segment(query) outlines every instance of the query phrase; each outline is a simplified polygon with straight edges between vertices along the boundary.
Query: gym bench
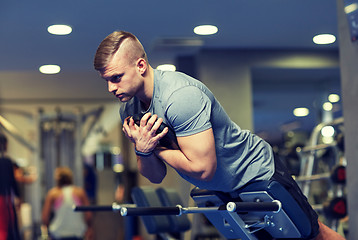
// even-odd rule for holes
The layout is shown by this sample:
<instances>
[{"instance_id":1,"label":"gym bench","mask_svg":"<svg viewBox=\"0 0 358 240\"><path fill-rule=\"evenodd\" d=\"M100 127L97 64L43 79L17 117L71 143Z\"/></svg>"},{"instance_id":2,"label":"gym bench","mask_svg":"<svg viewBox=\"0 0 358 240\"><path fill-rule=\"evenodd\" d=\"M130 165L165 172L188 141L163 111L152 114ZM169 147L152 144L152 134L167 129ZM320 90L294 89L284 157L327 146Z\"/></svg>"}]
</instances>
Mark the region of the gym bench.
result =
<instances>
[{"instance_id":1,"label":"gym bench","mask_svg":"<svg viewBox=\"0 0 358 240\"><path fill-rule=\"evenodd\" d=\"M256 233L259 231L264 230L274 238L307 238L311 232L311 225L308 218L298 204L281 184L272 180L267 181L260 181L249 184L237 192L239 198L233 199L226 193L204 190L196 188L192 190L191 195L197 206L185 208L171 200L164 204L160 200L161 194L166 193L165 189L159 189L155 190L148 187L137 187L133 189L132 196L135 206L131 205L121 205L116 211L120 210L121 216L140 216L149 233L163 232L176 226L175 231L184 231L190 229L190 224L184 214L196 213L200 213L204 214L220 233L227 239L258 240ZM162 217L171 217L171 222L166 218ZM169 196L164 196L167 200ZM173 192L170 194L177 194Z\"/></svg>"}]
</instances>

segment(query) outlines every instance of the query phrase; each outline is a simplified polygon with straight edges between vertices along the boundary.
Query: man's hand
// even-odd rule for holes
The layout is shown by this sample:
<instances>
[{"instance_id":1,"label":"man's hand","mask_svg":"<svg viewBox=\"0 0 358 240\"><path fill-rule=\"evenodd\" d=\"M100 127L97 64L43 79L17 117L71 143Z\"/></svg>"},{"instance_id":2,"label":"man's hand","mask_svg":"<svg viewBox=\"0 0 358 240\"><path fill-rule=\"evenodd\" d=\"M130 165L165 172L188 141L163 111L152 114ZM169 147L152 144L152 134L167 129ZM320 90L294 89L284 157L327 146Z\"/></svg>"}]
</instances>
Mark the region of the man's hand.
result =
<instances>
[{"instance_id":1,"label":"man's hand","mask_svg":"<svg viewBox=\"0 0 358 240\"><path fill-rule=\"evenodd\" d=\"M147 153L152 152L158 144L159 140L163 138L168 132L168 127L165 127L163 131L157 134L156 133L160 126L163 121L163 119L154 114L153 117L150 113L146 113L141 119L139 125L135 124L133 118L129 117L125 119L122 129L124 133L135 145L136 150L140 152Z\"/></svg>"}]
</instances>

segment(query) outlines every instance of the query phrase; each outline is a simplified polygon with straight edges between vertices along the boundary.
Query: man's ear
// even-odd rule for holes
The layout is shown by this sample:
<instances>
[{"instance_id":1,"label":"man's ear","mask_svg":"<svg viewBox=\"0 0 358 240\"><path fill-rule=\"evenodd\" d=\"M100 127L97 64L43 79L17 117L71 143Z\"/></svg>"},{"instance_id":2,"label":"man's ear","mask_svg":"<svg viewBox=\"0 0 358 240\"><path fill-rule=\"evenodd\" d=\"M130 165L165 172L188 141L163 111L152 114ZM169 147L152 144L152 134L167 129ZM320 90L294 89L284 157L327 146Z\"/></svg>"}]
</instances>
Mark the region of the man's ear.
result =
<instances>
[{"instance_id":1,"label":"man's ear","mask_svg":"<svg viewBox=\"0 0 358 240\"><path fill-rule=\"evenodd\" d=\"M136 65L138 70L142 75L146 72L147 68L147 63L145 59L141 58L140 57L137 61L137 64Z\"/></svg>"}]
</instances>

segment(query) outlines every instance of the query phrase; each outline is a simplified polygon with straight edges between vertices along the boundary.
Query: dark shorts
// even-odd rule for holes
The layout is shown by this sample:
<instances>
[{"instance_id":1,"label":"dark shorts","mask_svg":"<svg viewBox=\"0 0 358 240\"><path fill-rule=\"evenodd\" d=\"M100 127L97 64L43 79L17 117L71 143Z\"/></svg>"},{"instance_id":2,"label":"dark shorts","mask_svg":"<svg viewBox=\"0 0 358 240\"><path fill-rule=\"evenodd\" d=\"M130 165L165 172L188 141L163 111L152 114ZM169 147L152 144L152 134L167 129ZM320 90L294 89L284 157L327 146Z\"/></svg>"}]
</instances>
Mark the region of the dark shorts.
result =
<instances>
[{"instance_id":1,"label":"dark shorts","mask_svg":"<svg viewBox=\"0 0 358 240\"><path fill-rule=\"evenodd\" d=\"M280 183L291 195L297 202L300 206L311 222L311 228L312 230L310 235L307 239L313 239L319 234L318 216L309 203L307 198L302 192L300 188L294 180L286 167L278 156L275 156L275 172L271 179L276 181Z\"/></svg>"},{"instance_id":2,"label":"dark shorts","mask_svg":"<svg viewBox=\"0 0 358 240\"><path fill-rule=\"evenodd\" d=\"M311 223L311 234L306 238L299 238L301 239L310 240L315 238L319 234L318 216L309 203L308 200L292 177L287 168L277 155L275 157L275 170L274 175L269 179L280 183L290 194L294 198L310 221ZM264 229L255 233L256 237L259 239L269 240L273 238L268 234ZM234 199L238 198L238 201L241 201L239 197L240 191L236 192L229 193L230 197ZM294 240L294 238L289 239ZM247 184L250 185L250 183Z\"/></svg>"}]
</instances>

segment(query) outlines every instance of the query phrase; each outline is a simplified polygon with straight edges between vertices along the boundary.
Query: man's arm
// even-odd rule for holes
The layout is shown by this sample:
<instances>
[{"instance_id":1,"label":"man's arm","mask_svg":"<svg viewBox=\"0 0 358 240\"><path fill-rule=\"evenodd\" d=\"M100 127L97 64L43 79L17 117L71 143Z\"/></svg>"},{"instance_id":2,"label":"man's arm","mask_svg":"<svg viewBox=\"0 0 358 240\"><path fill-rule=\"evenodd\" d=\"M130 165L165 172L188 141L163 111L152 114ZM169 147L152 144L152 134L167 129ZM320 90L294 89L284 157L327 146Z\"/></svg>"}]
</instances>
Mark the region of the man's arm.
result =
<instances>
[{"instance_id":1,"label":"man's arm","mask_svg":"<svg viewBox=\"0 0 358 240\"><path fill-rule=\"evenodd\" d=\"M160 149L160 148L155 151L156 156L167 163L174 168L180 172L188 176L199 180L206 181L211 180L215 173L217 165L214 136L211 128L204 131L193 135L182 137L177 137L180 150Z\"/></svg>"},{"instance_id":2,"label":"man's arm","mask_svg":"<svg viewBox=\"0 0 358 240\"><path fill-rule=\"evenodd\" d=\"M159 140L164 137L168 130L169 129L164 129L162 133L156 134L156 132L162 122L162 119L157 119L156 114L151 117L151 113L146 113L140 121L140 126L135 125L132 119L130 119L129 124L125 119L123 126L123 130L125 134L134 144L137 151L146 153L154 151L154 154L147 156L137 156L137 162L140 173L154 183L160 183L166 174L166 169L165 162L180 172L190 177L205 181L211 180L215 173L217 164L216 159L215 144L213 132L211 128L202 132L188 136L178 138L179 150L174 150L158 147L157 147Z\"/></svg>"},{"instance_id":3,"label":"man's arm","mask_svg":"<svg viewBox=\"0 0 358 240\"><path fill-rule=\"evenodd\" d=\"M153 183L159 183L163 180L166 175L166 166L164 162L155 156L154 151L158 144L159 140L165 136L168 131L168 128L165 128L160 134L155 134L163 120L160 117L158 120L156 115L151 116L151 113L147 113L141 118L139 126L135 124L132 118L126 118L123 123L123 131L127 138L133 143L136 150L140 152L147 153L153 152L154 153L147 156L137 156L137 163L139 171L141 174Z\"/></svg>"},{"instance_id":4,"label":"man's arm","mask_svg":"<svg viewBox=\"0 0 358 240\"><path fill-rule=\"evenodd\" d=\"M137 161L139 172L145 177L153 183L161 183L167 173L167 171L165 163L154 154L151 155L147 157L145 157L137 156Z\"/></svg>"}]
</instances>

